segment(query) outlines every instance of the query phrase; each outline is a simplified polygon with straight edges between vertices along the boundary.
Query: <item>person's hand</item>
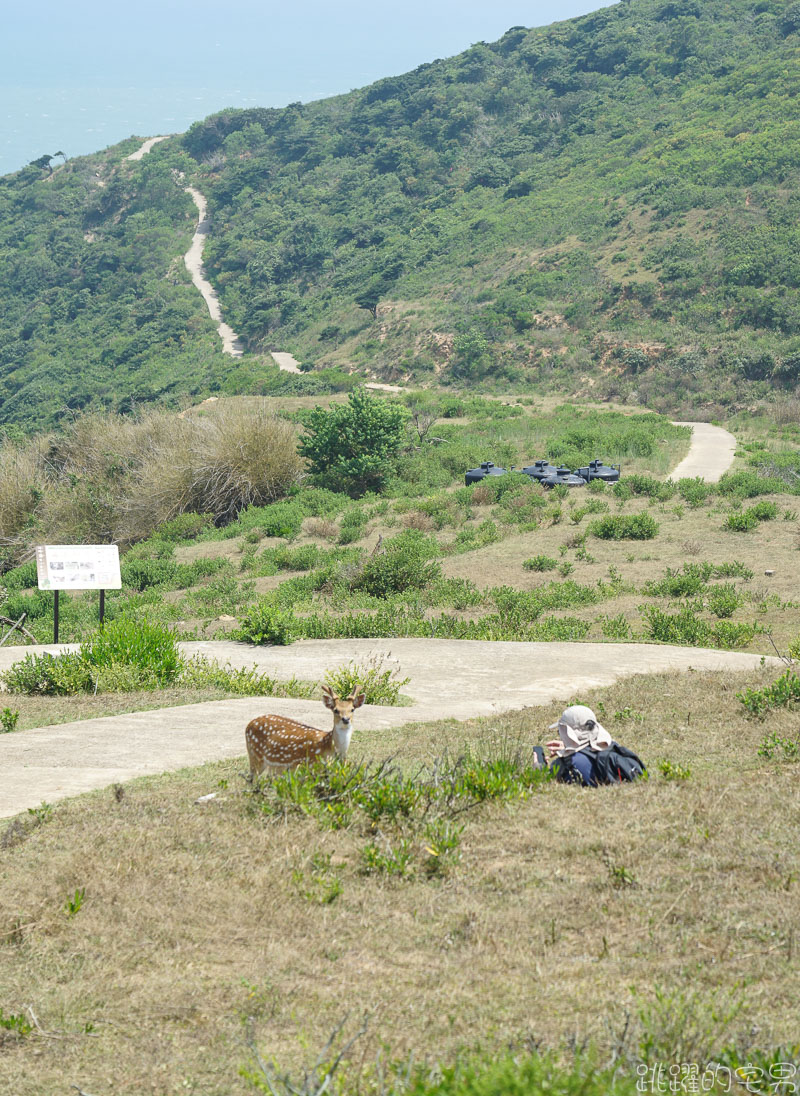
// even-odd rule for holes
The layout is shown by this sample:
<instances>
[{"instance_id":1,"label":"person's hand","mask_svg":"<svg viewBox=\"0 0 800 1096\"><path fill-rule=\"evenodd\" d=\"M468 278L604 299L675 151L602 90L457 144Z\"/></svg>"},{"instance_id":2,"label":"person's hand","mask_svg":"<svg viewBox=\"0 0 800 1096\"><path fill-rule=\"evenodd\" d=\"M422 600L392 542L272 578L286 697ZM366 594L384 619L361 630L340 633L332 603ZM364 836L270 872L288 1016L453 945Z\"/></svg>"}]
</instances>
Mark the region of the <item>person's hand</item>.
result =
<instances>
[{"instance_id":1,"label":"person's hand","mask_svg":"<svg viewBox=\"0 0 800 1096\"><path fill-rule=\"evenodd\" d=\"M551 759L557 756L558 751L563 747L563 742L559 739L549 741L545 744L547 749L549 758Z\"/></svg>"}]
</instances>

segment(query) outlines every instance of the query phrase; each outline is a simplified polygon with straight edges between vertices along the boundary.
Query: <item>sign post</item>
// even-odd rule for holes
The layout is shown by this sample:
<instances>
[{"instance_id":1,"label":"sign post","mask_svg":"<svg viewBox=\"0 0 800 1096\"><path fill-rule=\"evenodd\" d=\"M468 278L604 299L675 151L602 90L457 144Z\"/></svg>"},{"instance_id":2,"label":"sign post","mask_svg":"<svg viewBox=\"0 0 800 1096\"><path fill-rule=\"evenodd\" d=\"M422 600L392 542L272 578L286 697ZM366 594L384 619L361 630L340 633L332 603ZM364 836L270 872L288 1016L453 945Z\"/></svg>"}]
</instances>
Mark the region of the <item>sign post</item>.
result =
<instances>
[{"instance_id":1,"label":"sign post","mask_svg":"<svg viewBox=\"0 0 800 1096\"><path fill-rule=\"evenodd\" d=\"M118 545L49 545L36 547L38 589L54 591L54 643L59 643L59 595L61 590L100 590L100 623L104 623L105 591L109 589L121 589L121 580Z\"/></svg>"}]
</instances>

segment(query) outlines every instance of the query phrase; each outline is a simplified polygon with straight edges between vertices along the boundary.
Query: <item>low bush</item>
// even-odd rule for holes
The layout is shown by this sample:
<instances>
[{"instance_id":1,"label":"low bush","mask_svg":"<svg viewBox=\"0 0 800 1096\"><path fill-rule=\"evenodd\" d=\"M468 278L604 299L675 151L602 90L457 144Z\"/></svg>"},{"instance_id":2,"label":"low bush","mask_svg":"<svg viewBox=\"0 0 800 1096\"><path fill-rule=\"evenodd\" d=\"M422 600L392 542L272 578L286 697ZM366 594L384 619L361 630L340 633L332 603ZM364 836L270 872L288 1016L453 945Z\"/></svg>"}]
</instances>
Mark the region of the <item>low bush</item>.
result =
<instances>
[{"instance_id":1,"label":"low bush","mask_svg":"<svg viewBox=\"0 0 800 1096\"><path fill-rule=\"evenodd\" d=\"M436 581L441 576L441 565L433 558L440 553L436 540L416 530L408 530L386 542L381 552L366 559L354 586L375 597L384 598L407 590L422 589Z\"/></svg>"},{"instance_id":2,"label":"low bush","mask_svg":"<svg viewBox=\"0 0 800 1096\"><path fill-rule=\"evenodd\" d=\"M661 481L647 475L633 473L614 483L613 492L618 498L628 498L632 496L642 496L659 501L666 501L674 496L676 488L672 481Z\"/></svg>"},{"instance_id":3,"label":"low bush","mask_svg":"<svg viewBox=\"0 0 800 1096\"><path fill-rule=\"evenodd\" d=\"M233 632L233 637L259 645L289 645L302 635L300 621L289 611L279 608L266 598L261 598L248 608L240 619L240 627Z\"/></svg>"},{"instance_id":4,"label":"low bush","mask_svg":"<svg viewBox=\"0 0 800 1096\"><path fill-rule=\"evenodd\" d=\"M732 472L726 472L721 478L717 486L718 492L723 495L744 498L756 497L760 495L785 493L787 489L786 483L778 477L765 476L754 470L741 470Z\"/></svg>"},{"instance_id":5,"label":"low bush","mask_svg":"<svg viewBox=\"0 0 800 1096\"><path fill-rule=\"evenodd\" d=\"M11 733L16 729L20 714L18 710L13 710L8 707L4 707L0 713L0 732L5 733Z\"/></svg>"},{"instance_id":6,"label":"low bush","mask_svg":"<svg viewBox=\"0 0 800 1096\"><path fill-rule=\"evenodd\" d=\"M651 539L659 533L659 525L652 516L646 513L633 515L622 515L608 516L589 523L588 532L597 538L610 540L633 539L639 540Z\"/></svg>"},{"instance_id":7,"label":"low bush","mask_svg":"<svg viewBox=\"0 0 800 1096\"><path fill-rule=\"evenodd\" d=\"M342 545L348 545L361 538L365 535L367 523L367 517L364 511L358 507L353 507L345 512L342 518L337 542Z\"/></svg>"},{"instance_id":8,"label":"low bush","mask_svg":"<svg viewBox=\"0 0 800 1096\"><path fill-rule=\"evenodd\" d=\"M414 1065L408 1061L380 1065L380 1071L356 1068L340 1053L336 1054L330 1042L313 1066L296 1076L282 1071L259 1055L250 1067L240 1071L253 1092L275 1096L327 1092L348 1093L366 1090L399 1096L541 1096L635 1096L643 1079L647 1080L652 1067L640 1066L638 1082L633 1072L625 1073L618 1067L600 1066L589 1053L578 1054L565 1065L562 1056L532 1052L504 1052L499 1055L481 1054L462 1057L456 1064ZM375 855L364 860L370 872L387 870L383 862L393 850L375 845ZM713 1080L714 1075L709 1068L704 1076ZM394 869L391 874L404 874Z\"/></svg>"},{"instance_id":9,"label":"low bush","mask_svg":"<svg viewBox=\"0 0 800 1096\"><path fill-rule=\"evenodd\" d=\"M714 587L709 592L706 599L707 608L718 618L730 618L745 600L732 584L725 583Z\"/></svg>"},{"instance_id":10,"label":"low bush","mask_svg":"<svg viewBox=\"0 0 800 1096\"><path fill-rule=\"evenodd\" d=\"M177 570L177 563L171 559L124 558L121 565L121 577L123 586L134 590L141 591L152 587L163 586L173 583Z\"/></svg>"},{"instance_id":11,"label":"low bush","mask_svg":"<svg viewBox=\"0 0 800 1096\"><path fill-rule=\"evenodd\" d=\"M757 517L750 511L747 510L743 511L736 511L728 515L722 527L728 531L741 532L747 532L751 531L757 527L759 523Z\"/></svg>"},{"instance_id":12,"label":"low bush","mask_svg":"<svg viewBox=\"0 0 800 1096\"><path fill-rule=\"evenodd\" d=\"M186 688L206 689L210 688L222 690L238 696L266 696L302 698L310 698L316 694L316 683L301 681L294 677L287 680L279 680L258 672L256 668L241 668L235 669L228 665L224 666L195 657L184 664L180 677L180 684Z\"/></svg>"},{"instance_id":13,"label":"low bush","mask_svg":"<svg viewBox=\"0 0 800 1096\"><path fill-rule=\"evenodd\" d=\"M724 528L730 531L750 531L757 527L760 522L777 518L779 512L777 504L764 500L742 511L735 511L729 514L724 524Z\"/></svg>"},{"instance_id":14,"label":"low bush","mask_svg":"<svg viewBox=\"0 0 800 1096\"><path fill-rule=\"evenodd\" d=\"M677 485L677 490L681 497L690 507L695 508L702 506L713 492L713 487L707 483L701 477L691 479L681 479Z\"/></svg>"},{"instance_id":15,"label":"low bush","mask_svg":"<svg viewBox=\"0 0 800 1096\"><path fill-rule=\"evenodd\" d=\"M741 578L745 580L751 580L754 574L753 570L743 563L735 560L713 565L713 577L736 578Z\"/></svg>"},{"instance_id":16,"label":"low bush","mask_svg":"<svg viewBox=\"0 0 800 1096\"><path fill-rule=\"evenodd\" d=\"M736 694L737 698L751 715L762 716L771 710L778 708L794 708L800 705L800 679L794 669L789 668L780 675L772 684L759 689L748 689Z\"/></svg>"},{"instance_id":17,"label":"low bush","mask_svg":"<svg viewBox=\"0 0 800 1096\"><path fill-rule=\"evenodd\" d=\"M777 756L783 760L795 762L800 758L800 740L778 735L777 732L771 732L765 736L760 744L757 752L760 757L770 760Z\"/></svg>"},{"instance_id":18,"label":"low bush","mask_svg":"<svg viewBox=\"0 0 800 1096\"><path fill-rule=\"evenodd\" d=\"M261 523L263 535L267 537L279 537L291 539L299 535L305 515L305 511L299 501L292 499L276 503L264 508Z\"/></svg>"},{"instance_id":19,"label":"low bush","mask_svg":"<svg viewBox=\"0 0 800 1096\"><path fill-rule=\"evenodd\" d=\"M89 666L77 654L66 653L56 656L47 653L39 655L28 654L20 661L12 665L2 676L7 691L13 694L70 696L93 690L94 683Z\"/></svg>"},{"instance_id":20,"label":"low bush","mask_svg":"<svg viewBox=\"0 0 800 1096\"><path fill-rule=\"evenodd\" d=\"M703 592L712 573L712 565L703 563L685 563L681 572L667 567L664 577L659 580L653 580L645 584L643 591L648 596L679 598L695 596Z\"/></svg>"},{"instance_id":21,"label":"low bush","mask_svg":"<svg viewBox=\"0 0 800 1096\"><path fill-rule=\"evenodd\" d=\"M545 641L556 640L573 641L583 639L590 629L590 623L573 617L526 618L521 615L488 614L468 621L445 613L429 617L421 607L399 606L390 603L374 612L349 612L337 615L325 612L314 612L301 616L266 602L252 607L242 616L239 629L233 633L236 638L259 644L289 644L298 639L367 638L400 638L409 637L461 639Z\"/></svg>"},{"instance_id":22,"label":"low bush","mask_svg":"<svg viewBox=\"0 0 800 1096\"><path fill-rule=\"evenodd\" d=\"M326 558L326 553L317 546L312 544L293 549L288 548L266 549L259 558L264 561L271 560L279 570L300 571L310 571Z\"/></svg>"},{"instance_id":23,"label":"low bush","mask_svg":"<svg viewBox=\"0 0 800 1096\"><path fill-rule=\"evenodd\" d=\"M456 552L466 552L484 547L501 539L500 531L494 522L487 519L477 527L465 528L458 533L451 548Z\"/></svg>"},{"instance_id":24,"label":"low bush","mask_svg":"<svg viewBox=\"0 0 800 1096\"><path fill-rule=\"evenodd\" d=\"M622 641L631 639L633 636L633 630L629 622L624 615L621 613L613 617L605 615L599 618L601 631L605 639L613 641Z\"/></svg>"},{"instance_id":25,"label":"low bush","mask_svg":"<svg viewBox=\"0 0 800 1096\"><path fill-rule=\"evenodd\" d=\"M326 684L340 697L349 696L353 691L364 692L365 703L389 706L398 706L401 702L401 688L409 682L410 678L401 678L397 669L391 666L386 667L382 656L373 655L366 663L360 664L351 661L346 665L327 672L324 679Z\"/></svg>"},{"instance_id":26,"label":"low bush","mask_svg":"<svg viewBox=\"0 0 800 1096\"><path fill-rule=\"evenodd\" d=\"M80 647L79 656L88 666L100 672L117 665L124 665L135 669L140 676L144 687L152 682L153 686L162 687L171 683L179 676L182 663L174 631L156 622L121 617L100 628Z\"/></svg>"},{"instance_id":27,"label":"low bush","mask_svg":"<svg viewBox=\"0 0 800 1096\"><path fill-rule=\"evenodd\" d=\"M57 655L29 655L12 666L3 676L6 687L12 693L50 695L76 695L83 692L128 691L138 689L160 688L176 682L183 666L175 635L170 629L155 622L122 617L101 627L82 644L78 652L64 652Z\"/></svg>"},{"instance_id":28,"label":"low bush","mask_svg":"<svg viewBox=\"0 0 800 1096\"><path fill-rule=\"evenodd\" d=\"M37 588L37 569L35 560L31 560L7 571L2 576L2 585L8 592Z\"/></svg>"},{"instance_id":29,"label":"low bush","mask_svg":"<svg viewBox=\"0 0 800 1096\"><path fill-rule=\"evenodd\" d=\"M754 515L759 522L777 519L779 511L777 504L767 500L763 500L748 508L748 512Z\"/></svg>"},{"instance_id":30,"label":"low bush","mask_svg":"<svg viewBox=\"0 0 800 1096\"><path fill-rule=\"evenodd\" d=\"M524 560L522 565L524 569L536 572L543 572L553 570L557 567L557 560L545 555L540 555Z\"/></svg>"},{"instance_id":31,"label":"low bush","mask_svg":"<svg viewBox=\"0 0 800 1096\"><path fill-rule=\"evenodd\" d=\"M163 523L158 528L158 536L168 541L177 541L194 540L213 526L214 522L214 514L206 513L185 512L174 518Z\"/></svg>"},{"instance_id":32,"label":"low bush","mask_svg":"<svg viewBox=\"0 0 800 1096\"><path fill-rule=\"evenodd\" d=\"M751 642L757 631L756 625L719 620L713 625L698 615L697 606L686 603L677 612L670 614L655 606L645 606L641 609L647 633L651 638L664 643L691 646L706 646L727 649L735 649L745 647Z\"/></svg>"}]
</instances>

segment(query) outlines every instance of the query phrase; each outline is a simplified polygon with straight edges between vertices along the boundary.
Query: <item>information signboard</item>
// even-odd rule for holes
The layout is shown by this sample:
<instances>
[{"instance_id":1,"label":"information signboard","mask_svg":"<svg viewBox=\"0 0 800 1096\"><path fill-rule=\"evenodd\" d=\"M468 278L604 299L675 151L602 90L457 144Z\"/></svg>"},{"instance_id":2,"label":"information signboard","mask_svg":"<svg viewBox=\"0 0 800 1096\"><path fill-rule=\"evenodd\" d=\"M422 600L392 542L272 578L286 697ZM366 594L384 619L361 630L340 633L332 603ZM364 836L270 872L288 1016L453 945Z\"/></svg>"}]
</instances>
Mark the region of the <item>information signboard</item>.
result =
<instances>
[{"instance_id":1,"label":"information signboard","mask_svg":"<svg viewBox=\"0 0 800 1096\"><path fill-rule=\"evenodd\" d=\"M47 545L36 547L36 554L38 587L43 590L104 590L121 588L121 580L118 545Z\"/></svg>"}]
</instances>

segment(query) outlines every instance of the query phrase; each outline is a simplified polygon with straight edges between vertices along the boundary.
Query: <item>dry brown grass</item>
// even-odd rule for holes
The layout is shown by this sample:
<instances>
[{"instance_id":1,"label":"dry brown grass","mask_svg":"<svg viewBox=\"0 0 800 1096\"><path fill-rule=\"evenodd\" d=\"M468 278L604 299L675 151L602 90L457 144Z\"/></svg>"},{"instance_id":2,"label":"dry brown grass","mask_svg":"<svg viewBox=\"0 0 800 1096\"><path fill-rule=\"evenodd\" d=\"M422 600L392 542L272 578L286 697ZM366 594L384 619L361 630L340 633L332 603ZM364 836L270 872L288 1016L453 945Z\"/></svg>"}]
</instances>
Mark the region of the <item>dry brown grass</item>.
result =
<instances>
[{"instance_id":1,"label":"dry brown grass","mask_svg":"<svg viewBox=\"0 0 800 1096\"><path fill-rule=\"evenodd\" d=\"M128 784L120 798L109 790L62 803L44 825L25 820L10 834L0 855L0 1005L8 1014L32 1006L44 1031L2 1049L7 1091L19 1096L49 1096L76 1083L87 1092L225 1094L246 1091L236 1072L251 1034L265 1053L286 1064L304 1054L299 1036L316 1048L346 1011L372 1014L367 1056L384 1042L395 1055L414 1047L418 1058L448 1058L462 1045L492 1046L528 1032L546 1047L574 1037L609 1045L631 1015L656 986L708 998L720 989L744 1000L741 1026L758 1025L762 1045L796 1037L799 853L792 821L800 809L797 766L761 761L756 748L767 727L747 720L734 695L742 676L689 674L630 679L602 693L586 692L576 699L604 708L606 725L654 766L661 757L692 768L688 781L667 783L655 770L648 784L588 791L553 785L523 802L475 809L464 816L463 860L449 879L390 882L358 873L364 830L324 831L311 819L272 823L248 816L239 761ZM463 725L449 722L358 736L358 756L397 755L408 769L466 741L518 738L542 742L556 706ZM316 852L328 854L343 891L330 906L309 901L301 883ZM769 730L797 735L797 715L783 712L770 719ZM64 902L83 886L87 891L81 912L68 918ZM216 788L219 799L200 807L194 799Z\"/></svg>"},{"instance_id":2,"label":"dry brown grass","mask_svg":"<svg viewBox=\"0 0 800 1096\"><path fill-rule=\"evenodd\" d=\"M24 445L10 443L0 444L0 539L0 543L13 541L24 528L35 507L36 495L46 477L46 467L44 455L45 445L40 441Z\"/></svg>"},{"instance_id":3,"label":"dry brown grass","mask_svg":"<svg viewBox=\"0 0 800 1096\"><path fill-rule=\"evenodd\" d=\"M124 547L148 535L161 523L187 510L212 513L219 520L226 520L249 504L262 505L285 495L301 478L304 465L296 450L295 426L273 414L264 401L246 406L227 405L213 415L184 418L157 409L135 418L95 413L76 418L61 435L38 438L24 446L6 444L0 448L0 542L19 543L21 554L36 541L53 543L116 542Z\"/></svg>"},{"instance_id":4,"label":"dry brown grass","mask_svg":"<svg viewBox=\"0 0 800 1096\"><path fill-rule=\"evenodd\" d=\"M708 506L694 510L681 505L677 496L665 504L648 507L646 500L631 499L620 512L612 496L607 496L611 514L647 511L656 518L661 530L654 539L645 541L606 541L587 535L584 546L594 562L579 559L577 555L580 540L595 515L586 515L577 526L568 521L568 503L582 504L573 496L564 507L561 523L545 524L530 533L516 534L483 548L444 559L443 570L448 577L468 578L482 588L504 585L527 590L559 578L558 571L540 573L522 570L523 560L542 554L573 565L568 578L588 586L608 577L610 568L616 569L629 589L620 596L583 609L566 609L568 615L594 621L598 616L624 614L636 632L642 633L640 607L646 600L640 592L647 581L662 577L667 567L680 571L684 563L706 560L716 564L738 560L755 572L752 581L732 580L748 599L735 615L734 620L755 621L769 631L782 651L800 632L800 609L796 577L800 562L797 519L765 521L750 533L732 533L722 528L729 506L717 499ZM767 496L783 510L800 511L800 499L791 495ZM757 635L749 649L773 654L772 644L765 635ZM594 625L588 639L602 639L600 628ZM668 600L658 599L663 608L670 608Z\"/></svg>"},{"instance_id":5,"label":"dry brown grass","mask_svg":"<svg viewBox=\"0 0 800 1096\"><path fill-rule=\"evenodd\" d=\"M304 523L304 532L309 538L326 540L330 541L335 539L338 534L338 525L333 520L322 518L313 517L308 519Z\"/></svg>"},{"instance_id":6,"label":"dry brown grass","mask_svg":"<svg viewBox=\"0 0 800 1096\"><path fill-rule=\"evenodd\" d=\"M434 523L430 516L420 511L411 511L402 515L400 519L400 523L404 528L418 530L427 533L431 532L434 528Z\"/></svg>"},{"instance_id":7,"label":"dry brown grass","mask_svg":"<svg viewBox=\"0 0 800 1096\"><path fill-rule=\"evenodd\" d=\"M50 696L31 696L0 691L0 708L8 707L19 712L17 731L137 711L157 710L166 707L220 699L234 695L217 688L192 689L174 687L166 689L120 693L107 693L100 695L78 695L66 697Z\"/></svg>"}]
</instances>

